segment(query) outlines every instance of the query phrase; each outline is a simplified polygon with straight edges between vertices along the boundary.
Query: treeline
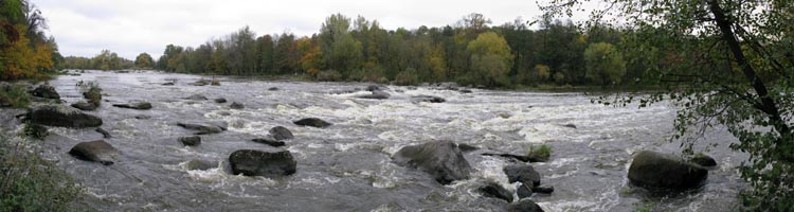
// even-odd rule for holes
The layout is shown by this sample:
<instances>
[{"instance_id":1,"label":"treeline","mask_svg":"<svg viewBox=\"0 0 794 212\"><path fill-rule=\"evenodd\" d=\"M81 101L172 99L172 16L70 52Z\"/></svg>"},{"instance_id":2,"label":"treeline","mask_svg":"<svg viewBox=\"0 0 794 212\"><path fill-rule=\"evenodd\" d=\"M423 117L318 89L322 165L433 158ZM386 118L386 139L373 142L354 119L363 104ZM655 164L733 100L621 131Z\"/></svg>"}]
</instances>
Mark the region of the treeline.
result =
<instances>
[{"instance_id":1,"label":"treeline","mask_svg":"<svg viewBox=\"0 0 794 212\"><path fill-rule=\"evenodd\" d=\"M86 70L84 69L101 70L119 70L136 68L137 69L148 69L152 68L154 63L149 55L145 53L140 54L143 55L148 56L148 63L137 64L128 59L118 56L118 54L109 50L102 50L99 54L91 58L83 57L69 56L65 58L63 63L62 68L67 69L79 69Z\"/></svg>"},{"instance_id":2,"label":"treeline","mask_svg":"<svg viewBox=\"0 0 794 212\"><path fill-rule=\"evenodd\" d=\"M26 0L2 0L0 3L0 80L37 79L43 79L48 77L56 68L62 60L61 56L58 52L58 48L54 39L45 35L43 31L46 27L45 20L40 11L33 4Z\"/></svg>"},{"instance_id":3,"label":"treeline","mask_svg":"<svg viewBox=\"0 0 794 212\"><path fill-rule=\"evenodd\" d=\"M156 68L172 72L218 74L223 75L302 75L319 80L338 80L392 82L399 84L411 84L421 82L455 81L467 85L500 86L548 84L595 85L612 85L631 81L642 74L644 68L636 68L629 64L619 48L623 31L615 28L595 26L582 33L573 23L547 19L539 21L540 29L532 30L529 23L520 19L498 26L488 26L492 22L480 14L467 15L455 25L429 28L424 26L411 30L400 28L396 30L384 30L378 22L359 17L353 20L340 14L330 15L322 25L320 32L311 36L298 37L291 33L258 36L247 27L222 38L211 40L195 48L168 45L156 64Z\"/></svg>"}]
</instances>

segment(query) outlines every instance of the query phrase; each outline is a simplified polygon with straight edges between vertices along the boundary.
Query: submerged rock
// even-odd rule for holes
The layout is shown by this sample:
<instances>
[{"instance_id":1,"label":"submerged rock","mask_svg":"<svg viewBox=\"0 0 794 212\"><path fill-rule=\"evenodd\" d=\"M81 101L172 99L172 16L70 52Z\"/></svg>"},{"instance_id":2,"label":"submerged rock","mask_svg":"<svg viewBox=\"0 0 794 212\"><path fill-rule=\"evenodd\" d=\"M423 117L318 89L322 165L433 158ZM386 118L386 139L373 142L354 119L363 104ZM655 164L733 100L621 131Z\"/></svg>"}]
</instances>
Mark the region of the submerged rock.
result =
<instances>
[{"instance_id":1,"label":"submerged rock","mask_svg":"<svg viewBox=\"0 0 794 212\"><path fill-rule=\"evenodd\" d=\"M287 145L283 141L279 141L269 138L258 138L256 139L252 139L251 141L255 142L269 145L273 147L279 147Z\"/></svg>"},{"instance_id":2,"label":"submerged rock","mask_svg":"<svg viewBox=\"0 0 794 212\"><path fill-rule=\"evenodd\" d=\"M521 199L521 200L515 203L508 205L507 210L509 212L543 212L544 210L538 205L533 201L529 199Z\"/></svg>"},{"instance_id":3,"label":"submerged rock","mask_svg":"<svg viewBox=\"0 0 794 212\"><path fill-rule=\"evenodd\" d=\"M424 102L433 103L442 103L446 101L444 98L439 97L435 96L423 95L418 95L420 96L415 96L411 97L411 101L414 103Z\"/></svg>"},{"instance_id":4,"label":"submerged rock","mask_svg":"<svg viewBox=\"0 0 794 212\"><path fill-rule=\"evenodd\" d=\"M47 84L43 84L41 85L40 85L30 92L32 96L44 98L49 99L60 99L60 96L55 89L55 88Z\"/></svg>"},{"instance_id":5,"label":"submerged rock","mask_svg":"<svg viewBox=\"0 0 794 212\"><path fill-rule=\"evenodd\" d=\"M186 129L200 131L195 134L201 135L206 134L212 134L219 133L225 130L221 127L220 126L210 125L197 124L193 123L188 123L178 122L176 125Z\"/></svg>"},{"instance_id":6,"label":"submerged rock","mask_svg":"<svg viewBox=\"0 0 794 212\"><path fill-rule=\"evenodd\" d=\"M79 102L71 104L70 106L78 109L84 111L92 111L96 109L98 107L94 104L93 104L83 101L79 101Z\"/></svg>"},{"instance_id":7,"label":"submerged rock","mask_svg":"<svg viewBox=\"0 0 794 212\"><path fill-rule=\"evenodd\" d=\"M188 170L207 170L215 168L219 167L218 166L216 162L194 159L186 162L185 167Z\"/></svg>"},{"instance_id":8,"label":"submerged rock","mask_svg":"<svg viewBox=\"0 0 794 212\"><path fill-rule=\"evenodd\" d=\"M332 124L318 118L306 118L296 121L293 122L293 123L300 126L309 126L319 128L324 128L332 125Z\"/></svg>"},{"instance_id":9,"label":"submerged rock","mask_svg":"<svg viewBox=\"0 0 794 212\"><path fill-rule=\"evenodd\" d=\"M565 125L561 125L561 126L574 129L577 129L577 126L574 124L563 124Z\"/></svg>"},{"instance_id":10,"label":"submerged rock","mask_svg":"<svg viewBox=\"0 0 794 212\"><path fill-rule=\"evenodd\" d=\"M208 100L209 99L205 96L200 94L196 94L189 96L182 99L191 100L200 101L204 100Z\"/></svg>"},{"instance_id":11,"label":"submerged rock","mask_svg":"<svg viewBox=\"0 0 794 212\"><path fill-rule=\"evenodd\" d=\"M508 202L508 203L513 201L513 197L512 193L500 185L494 182L488 182L483 185L482 185L476 190L484 196L487 197L502 199Z\"/></svg>"},{"instance_id":12,"label":"submerged rock","mask_svg":"<svg viewBox=\"0 0 794 212\"><path fill-rule=\"evenodd\" d=\"M167 82L160 85L165 86L172 86L176 84L173 82Z\"/></svg>"},{"instance_id":13,"label":"submerged rock","mask_svg":"<svg viewBox=\"0 0 794 212\"><path fill-rule=\"evenodd\" d=\"M114 107L125 108L129 109L144 110L148 110L152 108L152 107L151 103L142 101L135 101L125 104L113 104Z\"/></svg>"},{"instance_id":14,"label":"submerged rock","mask_svg":"<svg viewBox=\"0 0 794 212\"><path fill-rule=\"evenodd\" d=\"M213 100L215 101L213 102L221 104L223 103L225 103L228 101L224 98L217 98Z\"/></svg>"},{"instance_id":15,"label":"submerged rock","mask_svg":"<svg viewBox=\"0 0 794 212\"><path fill-rule=\"evenodd\" d=\"M50 126L65 127L75 128L96 127L103 125L102 119L92 115L86 114L76 109L61 105L42 105L33 108L29 111L28 116L29 119L32 123Z\"/></svg>"},{"instance_id":16,"label":"submerged rock","mask_svg":"<svg viewBox=\"0 0 794 212\"><path fill-rule=\"evenodd\" d=\"M112 165L116 161L120 154L118 150L103 140L95 140L97 141L82 142L74 146L69 152L69 154L78 159L82 160L98 162L104 165Z\"/></svg>"},{"instance_id":17,"label":"submerged rock","mask_svg":"<svg viewBox=\"0 0 794 212\"><path fill-rule=\"evenodd\" d=\"M104 138L106 139L111 138L111 136L109 132L101 128L96 128L95 131L103 135L103 139Z\"/></svg>"},{"instance_id":18,"label":"submerged rock","mask_svg":"<svg viewBox=\"0 0 794 212\"><path fill-rule=\"evenodd\" d=\"M530 185L525 184L521 183L517 189L517 194L519 199L527 198L531 197L533 192L532 190L534 186L530 184Z\"/></svg>"},{"instance_id":19,"label":"submerged rock","mask_svg":"<svg viewBox=\"0 0 794 212\"><path fill-rule=\"evenodd\" d=\"M393 160L400 165L418 169L429 174L438 182L442 184L448 184L454 181L459 180L468 179L472 170L472 168L463 155L457 144L449 141L433 141L422 144L403 147L393 156Z\"/></svg>"},{"instance_id":20,"label":"submerged rock","mask_svg":"<svg viewBox=\"0 0 794 212\"><path fill-rule=\"evenodd\" d=\"M229 160L233 174L237 175L242 174L246 176L255 176L274 177L287 176L295 173L297 163L289 151L271 152L267 152L255 150L238 150L229 155Z\"/></svg>"},{"instance_id":21,"label":"submerged rock","mask_svg":"<svg viewBox=\"0 0 794 212\"><path fill-rule=\"evenodd\" d=\"M270 129L269 132L272 137L277 140L285 140L294 138L294 136L290 130L282 126L277 126Z\"/></svg>"},{"instance_id":22,"label":"submerged rock","mask_svg":"<svg viewBox=\"0 0 794 212\"><path fill-rule=\"evenodd\" d=\"M233 102L230 106L231 109L244 109L244 105L241 103L237 102Z\"/></svg>"},{"instance_id":23,"label":"submerged rock","mask_svg":"<svg viewBox=\"0 0 794 212\"><path fill-rule=\"evenodd\" d=\"M197 136L191 136L189 137L182 137L178 138L178 141L182 143L183 145L188 146L196 146L201 144L201 137Z\"/></svg>"},{"instance_id":24,"label":"submerged rock","mask_svg":"<svg viewBox=\"0 0 794 212\"><path fill-rule=\"evenodd\" d=\"M680 158L673 155L649 151L643 151L636 154L629 168L628 177L632 184L648 188L677 189L688 189L700 186L706 179L708 174L707 170L699 166L688 163L684 161Z\"/></svg>"}]
</instances>

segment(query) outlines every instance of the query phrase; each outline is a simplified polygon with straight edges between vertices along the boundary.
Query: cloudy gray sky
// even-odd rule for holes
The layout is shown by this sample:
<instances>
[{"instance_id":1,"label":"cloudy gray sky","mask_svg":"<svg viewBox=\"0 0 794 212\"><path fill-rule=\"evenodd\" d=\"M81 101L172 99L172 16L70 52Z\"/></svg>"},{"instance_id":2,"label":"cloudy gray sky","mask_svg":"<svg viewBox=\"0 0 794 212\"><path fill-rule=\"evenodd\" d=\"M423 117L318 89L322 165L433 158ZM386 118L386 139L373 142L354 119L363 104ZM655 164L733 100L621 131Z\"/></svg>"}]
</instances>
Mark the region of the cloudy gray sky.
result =
<instances>
[{"instance_id":1,"label":"cloudy gray sky","mask_svg":"<svg viewBox=\"0 0 794 212\"><path fill-rule=\"evenodd\" d=\"M453 24L467 14L474 12L480 13L498 25L512 21L519 17L532 21L541 15L538 5L532 0L499 0L493 1L471 0L446 0L442 1L422 0L393 0L373 1L339 0L334 1L304 0L263 1L253 0L61 0L32 0L42 11L48 19L49 31L56 39L63 55L85 56L90 57L97 54L103 49L109 49L131 59L141 52L146 52L156 57L162 54L165 45L171 43L183 46L196 46L211 38L224 36L246 25L251 27L258 35L280 33L286 30L301 36L317 33L325 18L334 13L341 13L349 17L363 16L369 20L378 20L384 28L391 29L402 27L413 29L425 24L431 27Z\"/></svg>"}]
</instances>

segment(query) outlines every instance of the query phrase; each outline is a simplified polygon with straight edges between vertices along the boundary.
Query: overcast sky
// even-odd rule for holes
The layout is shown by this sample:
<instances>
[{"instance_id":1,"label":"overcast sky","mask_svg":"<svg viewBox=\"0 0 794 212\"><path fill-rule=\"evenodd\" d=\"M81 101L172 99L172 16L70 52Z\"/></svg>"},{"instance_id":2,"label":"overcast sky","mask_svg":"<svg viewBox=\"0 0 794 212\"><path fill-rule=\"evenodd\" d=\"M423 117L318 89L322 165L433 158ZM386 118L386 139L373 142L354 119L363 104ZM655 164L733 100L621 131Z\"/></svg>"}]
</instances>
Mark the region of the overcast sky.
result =
<instances>
[{"instance_id":1,"label":"overcast sky","mask_svg":"<svg viewBox=\"0 0 794 212\"><path fill-rule=\"evenodd\" d=\"M49 33L55 37L63 56L71 55L92 57L104 49L109 49L124 57L132 59L143 51L151 54L157 59L168 43L184 46L197 46L211 38L224 36L248 25L258 35L280 33L286 30L301 36L317 33L325 18L334 13L340 13L352 18L361 15L370 20L378 20L386 29L395 29L399 27L414 29L422 25L432 27L453 24L466 15L475 12L480 13L497 25L512 21L519 17L529 20L537 19L541 14L534 0L501 0L493 1L471 0L403 0L365 1L343 0L339 1L299 0L266 1L254 0L74 0L32 0L42 11L44 16L48 19Z\"/></svg>"}]
</instances>

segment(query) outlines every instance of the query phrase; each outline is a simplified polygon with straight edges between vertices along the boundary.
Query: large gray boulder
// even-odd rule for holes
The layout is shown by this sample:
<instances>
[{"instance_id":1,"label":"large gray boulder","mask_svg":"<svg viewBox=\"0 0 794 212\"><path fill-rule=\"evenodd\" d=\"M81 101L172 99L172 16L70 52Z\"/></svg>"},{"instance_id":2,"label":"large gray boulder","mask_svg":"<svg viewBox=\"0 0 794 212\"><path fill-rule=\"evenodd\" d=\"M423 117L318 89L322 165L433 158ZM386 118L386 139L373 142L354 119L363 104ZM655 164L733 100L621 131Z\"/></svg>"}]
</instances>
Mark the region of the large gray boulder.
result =
<instances>
[{"instance_id":1,"label":"large gray boulder","mask_svg":"<svg viewBox=\"0 0 794 212\"><path fill-rule=\"evenodd\" d=\"M68 153L77 159L89 161L98 162L104 165L111 165L117 160L121 153L115 148L103 140L95 140L97 141L82 142L74 146Z\"/></svg>"},{"instance_id":2,"label":"large gray boulder","mask_svg":"<svg viewBox=\"0 0 794 212\"><path fill-rule=\"evenodd\" d=\"M323 128L333 125L330 123L325 121L318 118L306 118L292 122L295 124L301 126L309 126L319 128Z\"/></svg>"},{"instance_id":3,"label":"large gray boulder","mask_svg":"<svg viewBox=\"0 0 794 212\"><path fill-rule=\"evenodd\" d=\"M47 84L42 84L37 87L30 92L33 96L49 99L60 99L60 97L55 88Z\"/></svg>"},{"instance_id":4,"label":"large gray boulder","mask_svg":"<svg viewBox=\"0 0 794 212\"><path fill-rule=\"evenodd\" d=\"M393 156L393 160L400 165L418 169L429 174L438 182L442 184L448 184L454 181L459 180L468 179L473 169L463 155L457 144L449 141L433 141L422 144L403 147Z\"/></svg>"},{"instance_id":5,"label":"large gray boulder","mask_svg":"<svg viewBox=\"0 0 794 212\"><path fill-rule=\"evenodd\" d=\"M648 188L677 189L685 189L694 188L700 186L707 178L708 173L706 169L686 162L681 158L672 155L649 151L643 151L636 154L629 168L628 178L632 184Z\"/></svg>"},{"instance_id":6,"label":"large gray boulder","mask_svg":"<svg viewBox=\"0 0 794 212\"><path fill-rule=\"evenodd\" d=\"M61 105L40 105L29 110L28 117L32 123L50 126L76 128L97 127L103 125L102 119L92 115L86 114L76 109Z\"/></svg>"},{"instance_id":7,"label":"large gray boulder","mask_svg":"<svg viewBox=\"0 0 794 212\"><path fill-rule=\"evenodd\" d=\"M211 134L220 133L226 130L225 127L221 126L205 124L189 123L179 122L178 121L177 126L190 130L194 130L199 131L194 134L200 135Z\"/></svg>"},{"instance_id":8,"label":"large gray boulder","mask_svg":"<svg viewBox=\"0 0 794 212\"><path fill-rule=\"evenodd\" d=\"M524 165L514 164L503 167L503 171L507 176L510 183L516 182L520 182L526 185L530 185L530 189L536 186L540 185L541 177L539 173L530 165Z\"/></svg>"},{"instance_id":9,"label":"large gray boulder","mask_svg":"<svg viewBox=\"0 0 794 212\"><path fill-rule=\"evenodd\" d=\"M295 173L297 163L289 151L271 152L267 152L256 150L238 150L229 155L229 161L231 165L232 171L234 175L242 174L246 176L255 176L274 177L287 176Z\"/></svg>"},{"instance_id":10,"label":"large gray boulder","mask_svg":"<svg viewBox=\"0 0 794 212\"><path fill-rule=\"evenodd\" d=\"M277 126L270 129L269 132L272 137L277 140L285 140L294 138L294 136L290 130L282 126Z\"/></svg>"}]
</instances>

